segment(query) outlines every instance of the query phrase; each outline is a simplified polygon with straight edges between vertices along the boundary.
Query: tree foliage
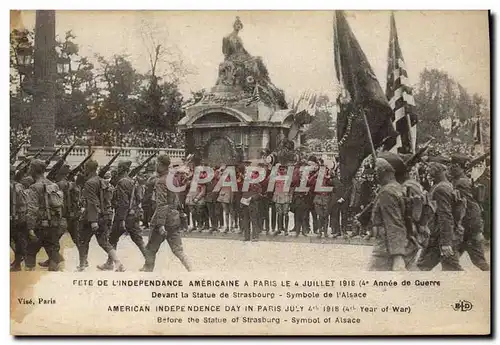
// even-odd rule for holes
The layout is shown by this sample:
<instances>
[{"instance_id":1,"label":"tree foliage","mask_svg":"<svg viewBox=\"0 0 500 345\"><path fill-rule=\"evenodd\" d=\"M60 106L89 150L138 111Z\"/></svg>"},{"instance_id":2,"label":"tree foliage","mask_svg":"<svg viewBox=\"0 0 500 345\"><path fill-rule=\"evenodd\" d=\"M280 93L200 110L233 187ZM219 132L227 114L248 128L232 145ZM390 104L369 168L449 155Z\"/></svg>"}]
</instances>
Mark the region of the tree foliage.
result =
<instances>
[{"instance_id":1,"label":"tree foliage","mask_svg":"<svg viewBox=\"0 0 500 345\"><path fill-rule=\"evenodd\" d=\"M133 128L149 128L169 131L175 129L175 125L182 115L181 109L182 97L178 87L179 81L190 71L183 65L181 57L172 53L175 49L159 42L150 52L151 69L145 74L138 72L126 55L115 55L108 57L97 55L91 58L81 55L76 37L70 30L62 38L56 37L56 48L58 63L65 62L66 67L64 71L58 71L56 83L56 127L70 129L84 129L91 128L101 131L113 130L125 132ZM33 55L33 31L21 31L13 30L10 37L10 112L11 126L29 126L31 123L33 58L29 66L24 66L19 56L23 49L29 49ZM154 32L150 32L148 38L154 38Z\"/></svg>"},{"instance_id":2,"label":"tree foliage","mask_svg":"<svg viewBox=\"0 0 500 345\"><path fill-rule=\"evenodd\" d=\"M417 140L420 144L432 138L439 144L450 144L450 138L451 143L473 145L473 125L477 118L481 119L485 144L489 146L489 107L487 101L478 94L471 95L463 86L443 71L432 69L425 69L421 72L419 82L414 93L416 107L415 110L419 121L417 127Z\"/></svg>"},{"instance_id":3,"label":"tree foliage","mask_svg":"<svg viewBox=\"0 0 500 345\"><path fill-rule=\"evenodd\" d=\"M315 116L305 133L307 139L330 140L334 138L335 134L334 124L333 119L333 105L328 96L326 95L319 95L316 105L317 107L317 111Z\"/></svg>"}]
</instances>

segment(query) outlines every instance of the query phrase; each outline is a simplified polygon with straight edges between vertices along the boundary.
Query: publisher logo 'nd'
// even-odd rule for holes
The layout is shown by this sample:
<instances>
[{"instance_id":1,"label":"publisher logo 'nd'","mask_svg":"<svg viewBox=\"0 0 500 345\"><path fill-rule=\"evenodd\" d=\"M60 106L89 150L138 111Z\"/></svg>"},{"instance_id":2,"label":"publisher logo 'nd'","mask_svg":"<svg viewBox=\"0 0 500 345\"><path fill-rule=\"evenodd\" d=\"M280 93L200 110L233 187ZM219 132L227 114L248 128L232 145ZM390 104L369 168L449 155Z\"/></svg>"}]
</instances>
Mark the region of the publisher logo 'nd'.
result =
<instances>
[{"instance_id":1,"label":"publisher logo 'nd'","mask_svg":"<svg viewBox=\"0 0 500 345\"><path fill-rule=\"evenodd\" d=\"M460 301L453 304L452 306L455 311L457 311L466 312L471 310L473 306L471 302L464 300L460 300Z\"/></svg>"}]
</instances>

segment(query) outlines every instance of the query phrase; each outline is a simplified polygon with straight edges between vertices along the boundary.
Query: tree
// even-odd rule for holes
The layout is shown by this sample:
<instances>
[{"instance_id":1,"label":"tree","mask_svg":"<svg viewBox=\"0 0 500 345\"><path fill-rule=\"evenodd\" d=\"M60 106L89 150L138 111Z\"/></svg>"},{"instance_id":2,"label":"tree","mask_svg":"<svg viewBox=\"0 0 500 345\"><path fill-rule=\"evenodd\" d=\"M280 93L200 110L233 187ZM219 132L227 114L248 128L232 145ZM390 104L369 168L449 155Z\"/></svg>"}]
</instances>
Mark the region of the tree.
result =
<instances>
[{"instance_id":1,"label":"tree","mask_svg":"<svg viewBox=\"0 0 500 345\"><path fill-rule=\"evenodd\" d=\"M98 104L98 110L96 115L92 122L92 126L97 130L104 131L111 129L124 133L131 129L134 121L137 117L136 108L138 100L140 96L141 85L144 80L144 76L137 72L125 55L114 55L109 61L102 56L96 55L99 65L97 77L97 82L102 89L102 99Z\"/></svg>"},{"instance_id":2,"label":"tree","mask_svg":"<svg viewBox=\"0 0 500 345\"><path fill-rule=\"evenodd\" d=\"M10 72L9 85L10 107L10 119L12 127L25 127L31 125L31 103L33 99L32 94L32 80L31 76L33 69L33 59L32 59L34 39L34 32L26 30L12 30L10 36ZM22 57L30 57L28 60Z\"/></svg>"},{"instance_id":3,"label":"tree","mask_svg":"<svg viewBox=\"0 0 500 345\"><path fill-rule=\"evenodd\" d=\"M168 33L165 27L156 25L153 21L143 18L139 30L146 51L150 69L146 75L147 84L143 87L138 104L138 117L136 121L139 126L142 126L167 130L174 130L176 124L182 115L181 108L182 100L182 96L178 89L179 82L193 71L184 64L184 59L176 45L168 41Z\"/></svg>"},{"instance_id":4,"label":"tree","mask_svg":"<svg viewBox=\"0 0 500 345\"><path fill-rule=\"evenodd\" d=\"M317 109L316 115L311 123L305 133L307 139L311 139L330 140L334 139L335 133L333 118L333 104L329 99L327 95L319 95L316 105Z\"/></svg>"},{"instance_id":5,"label":"tree","mask_svg":"<svg viewBox=\"0 0 500 345\"><path fill-rule=\"evenodd\" d=\"M472 131L473 123L478 116L483 120L483 134L485 134L489 128L489 109L486 101L477 94L471 96L463 86L452 78L446 72L433 69L424 69L421 73L414 95L416 105L415 110L419 121L417 127L417 141L420 145L433 137L436 143L457 148L461 145L473 146L473 135ZM484 139L489 142L489 138L483 135Z\"/></svg>"},{"instance_id":6,"label":"tree","mask_svg":"<svg viewBox=\"0 0 500 345\"><path fill-rule=\"evenodd\" d=\"M71 31L68 30L63 41L58 40L56 48L60 60L67 65L67 71L58 74L56 93L57 100L56 123L56 127L61 128L70 128L85 129L89 127L91 114L94 104L99 97L99 91L94 73L94 66L87 57L83 57L79 55L79 47L74 41L75 37Z\"/></svg>"}]
</instances>

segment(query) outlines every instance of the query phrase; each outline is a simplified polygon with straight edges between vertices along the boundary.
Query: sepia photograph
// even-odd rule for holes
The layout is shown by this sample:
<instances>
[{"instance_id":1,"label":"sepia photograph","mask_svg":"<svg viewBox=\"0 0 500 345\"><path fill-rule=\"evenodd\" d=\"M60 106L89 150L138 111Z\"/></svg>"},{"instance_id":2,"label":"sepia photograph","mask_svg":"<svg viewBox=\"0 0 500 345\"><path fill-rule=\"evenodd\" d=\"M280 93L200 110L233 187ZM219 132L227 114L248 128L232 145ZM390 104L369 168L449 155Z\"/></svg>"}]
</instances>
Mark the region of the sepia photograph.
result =
<instances>
[{"instance_id":1,"label":"sepia photograph","mask_svg":"<svg viewBox=\"0 0 500 345\"><path fill-rule=\"evenodd\" d=\"M9 128L10 134L10 331L12 335L491 335L491 236L492 232L490 48L491 13L486 10L397 11L367 10L194 11L166 10L10 10Z\"/></svg>"}]
</instances>

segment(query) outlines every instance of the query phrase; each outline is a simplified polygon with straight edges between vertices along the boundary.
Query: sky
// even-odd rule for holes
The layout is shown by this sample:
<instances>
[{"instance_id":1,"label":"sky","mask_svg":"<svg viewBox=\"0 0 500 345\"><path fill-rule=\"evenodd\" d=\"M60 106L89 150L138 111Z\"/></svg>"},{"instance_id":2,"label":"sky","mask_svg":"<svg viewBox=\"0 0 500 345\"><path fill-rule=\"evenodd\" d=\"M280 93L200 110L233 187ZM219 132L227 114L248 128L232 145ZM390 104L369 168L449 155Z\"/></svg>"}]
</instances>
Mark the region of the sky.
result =
<instances>
[{"instance_id":1,"label":"sky","mask_svg":"<svg viewBox=\"0 0 500 345\"><path fill-rule=\"evenodd\" d=\"M146 72L149 66L146 51L141 35L141 23L146 22L155 29L156 38L163 46L175 46L188 64L194 67L195 73L187 77L181 84L181 92L186 93L204 88L211 89L217 78L218 66L222 61L222 38L231 32L235 17L239 16L245 27L240 33L247 51L254 56L261 56L268 69L273 83L284 90L288 99L297 98L303 90L312 90L334 96L336 91L333 57L333 11L56 11L56 33L61 36L70 29L77 37L75 42L79 44L81 55L92 56L97 53L106 57L116 54L127 54L135 67L141 72ZM425 68L436 68L446 71L469 91L490 99L490 69L488 15L487 11L396 11L395 15L400 43L411 83L417 83L419 73ZM390 11L347 11L347 18L356 36L383 88L385 88ZM35 11L22 11L22 23L27 28L34 28Z\"/></svg>"}]
</instances>

